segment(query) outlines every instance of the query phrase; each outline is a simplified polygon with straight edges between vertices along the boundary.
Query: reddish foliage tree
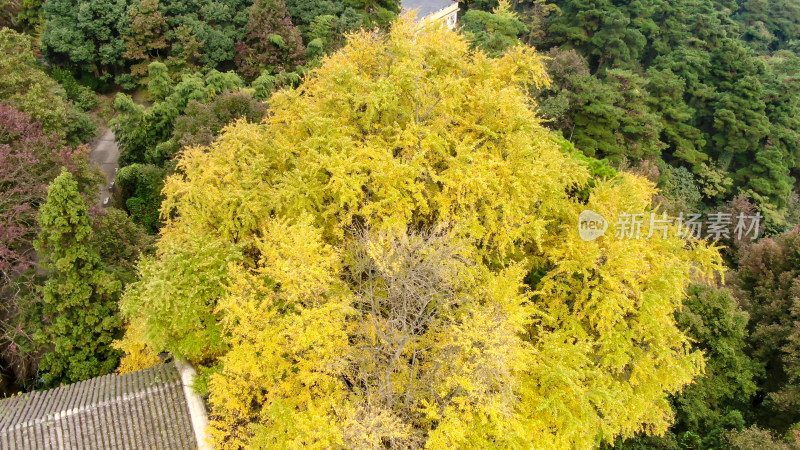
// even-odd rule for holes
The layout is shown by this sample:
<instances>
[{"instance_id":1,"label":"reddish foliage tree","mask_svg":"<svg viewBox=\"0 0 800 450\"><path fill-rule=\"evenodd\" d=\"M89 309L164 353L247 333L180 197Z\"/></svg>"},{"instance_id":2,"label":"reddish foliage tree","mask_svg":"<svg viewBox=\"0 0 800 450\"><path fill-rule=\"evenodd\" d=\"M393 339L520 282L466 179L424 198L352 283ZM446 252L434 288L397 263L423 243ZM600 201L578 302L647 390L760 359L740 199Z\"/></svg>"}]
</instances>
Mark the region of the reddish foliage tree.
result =
<instances>
[{"instance_id":1,"label":"reddish foliage tree","mask_svg":"<svg viewBox=\"0 0 800 450\"><path fill-rule=\"evenodd\" d=\"M168 28L166 21L159 9L159 0L143 0L129 9L128 13L130 26L129 35L125 36L125 50L123 54L125 58L135 62L131 68L131 74L135 76L145 76L147 72L147 66L161 53L167 54L168 45L163 31Z\"/></svg>"},{"instance_id":2,"label":"reddish foliage tree","mask_svg":"<svg viewBox=\"0 0 800 450\"><path fill-rule=\"evenodd\" d=\"M25 345L20 341L30 341L19 321L21 307L19 303L25 292L32 292L30 278L20 276L35 264L35 254L32 243L38 232L37 216L39 204L45 200L48 182L54 178L66 157L56 137L43 132L41 124L31 120L30 116L0 103L0 363L0 392L11 389L12 380L23 378L33 367L29 357L23 357Z\"/></svg>"},{"instance_id":3,"label":"reddish foliage tree","mask_svg":"<svg viewBox=\"0 0 800 450\"><path fill-rule=\"evenodd\" d=\"M36 217L38 205L45 199L48 182L57 175L59 169L66 161L67 151L59 145L58 139L53 135L44 134L40 122L33 122L28 115L0 104L0 276L7 281L14 272L22 271L31 266L33 259L29 244L37 233Z\"/></svg>"},{"instance_id":4,"label":"reddish foliage tree","mask_svg":"<svg viewBox=\"0 0 800 450\"><path fill-rule=\"evenodd\" d=\"M800 420L800 225L792 230L772 238L765 238L740 250L739 267L735 280L737 295L751 315L751 343L756 356L767 363L767 376L761 385L761 392L766 395L765 414L771 418L779 428Z\"/></svg>"},{"instance_id":5,"label":"reddish foliage tree","mask_svg":"<svg viewBox=\"0 0 800 450\"><path fill-rule=\"evenodd\" d=\"M31 375L35 370L36 355L31 343L29 325L36 322L36 298L38 294L32 273L26 273L38 262L32 243L39 233L39 225L37 219L39 207L46 199L48 185L64 166L75 174L85 192L94 192L98 180L89 166L83 147L75 151L62 144L55 134L45 133L40 122L32 120L30 116L0 103L0 393L14 388L8 386Z\"/></svg>"},{"instance_id":6,"label":"reddish foliage tree","mask_svg":"<svg viewBox=\"0 0 800 450\"><path fill-rule=\"evenodd\" d=\"M260 75L264 69L274 73L292 70L305 62L305 50L299 30L293 25L289 13L283 0L259 0L251 7L245 40L236 44L237 54L235 60L239 72L246 80L251 81Z\"/></svg>"}]
</instances>

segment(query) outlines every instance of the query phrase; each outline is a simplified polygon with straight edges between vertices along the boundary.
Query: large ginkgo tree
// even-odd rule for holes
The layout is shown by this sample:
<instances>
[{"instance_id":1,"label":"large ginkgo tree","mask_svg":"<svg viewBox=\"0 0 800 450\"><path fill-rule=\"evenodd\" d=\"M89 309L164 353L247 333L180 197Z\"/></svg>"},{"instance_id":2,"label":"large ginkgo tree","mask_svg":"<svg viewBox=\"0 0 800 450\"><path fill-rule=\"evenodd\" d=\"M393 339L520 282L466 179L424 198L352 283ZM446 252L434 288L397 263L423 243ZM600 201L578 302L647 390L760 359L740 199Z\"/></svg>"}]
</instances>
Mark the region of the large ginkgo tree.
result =
<instances>
[{"instance_id":1,"label":"large ginkgo tree","mask_svg":"<svg viewBox=\"0 0 800 450\"><path fill-rule=\"evenodd\" d=\"M233 123L211 146L185 149L175 174L166 181L162 229L156 255L140 263L141 280L127 290L121 307L130 327L122 346L133 360L141 360L141 351L166 351L212 369L208 384L212 439L219 448L585 448L623 435L664 432L673 418L668 396L681 390L703 371L704 361L673 319L691 280L712 274L719 260L716 248L675 238L614 239L613 220L621 213L649 213L654 189L648 181L631 175L596 176L596 166L542 126L528 93L530 87L548 83L541 57L532 49L517 45L495 59L473 49L457 32L398 21L387 34L364 32L351 36L347 45L324 61L297 89L278 92L269 100L270 112L261 124ZM577 234L578 215L589 208L613 222L607 235L586 243Z\"/></svg>"}]
</instances>

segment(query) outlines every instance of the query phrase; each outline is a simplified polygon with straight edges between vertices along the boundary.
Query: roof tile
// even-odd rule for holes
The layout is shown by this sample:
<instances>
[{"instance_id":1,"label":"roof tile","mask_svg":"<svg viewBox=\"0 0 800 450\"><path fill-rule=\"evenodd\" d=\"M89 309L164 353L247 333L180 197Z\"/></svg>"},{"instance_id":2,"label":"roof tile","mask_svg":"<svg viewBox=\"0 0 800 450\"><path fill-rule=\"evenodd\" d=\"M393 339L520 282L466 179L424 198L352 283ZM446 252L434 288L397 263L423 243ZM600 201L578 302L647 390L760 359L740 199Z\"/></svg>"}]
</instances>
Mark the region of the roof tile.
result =
<instances>
[{"instance_id":1,"label":"roof tile","mask_svg":"<svg viewBox=\"0 0 800 450\"><path fill-rule=\"evenodd\" d=\"M66 449L70 450L104 448L145 449L159 448L182 449L195 449L195 443L191 421L179 373L173 364L166 364L120 376L111 374L47 391L27 393L0 400L0 449Z\"/></svg>"}]
</instances>

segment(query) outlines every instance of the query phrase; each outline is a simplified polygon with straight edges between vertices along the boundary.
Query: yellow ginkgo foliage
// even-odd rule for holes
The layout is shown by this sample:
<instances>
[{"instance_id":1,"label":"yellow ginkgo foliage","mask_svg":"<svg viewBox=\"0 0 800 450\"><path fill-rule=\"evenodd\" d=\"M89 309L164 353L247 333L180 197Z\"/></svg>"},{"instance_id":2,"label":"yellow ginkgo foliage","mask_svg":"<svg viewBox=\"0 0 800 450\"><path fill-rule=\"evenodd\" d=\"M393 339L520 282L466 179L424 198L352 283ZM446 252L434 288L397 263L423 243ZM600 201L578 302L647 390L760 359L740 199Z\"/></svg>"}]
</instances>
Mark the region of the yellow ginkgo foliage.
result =
<instances>
[{"instance_id":1,"label":"yellow ginkgo foliage","mask_svg":"<svg viewBox=\"0 0 800 450\"><path fill-rule=\"evenodd\" d=\"M715 248L677 238L624 240L608 235L587 243L577 236L578 215L586 208L608 217L650 211L654 188L645 180L624 174L608 179L593 179L588 166L540 124L527 88L548 83L540 57L531 48L515 47L497 59L472 50L459 34L432 26L421 30L402 19L386 34L364 32L351 37L346 47L325 60L297 89L278 92L269 100L271 112L262 124L234 123L208 148L188 148L165 188L164 226L155 257L141 262L141 280L129 287L121 307L138 339L158 351L168 351L202 365L215 366L208 384L212 435L217 448L585 448L626 435L664 432L672 417L668 398L702 372L703 360L673 320L691 279L711 275L720 261Z\"/></svg>"}]
</instances>

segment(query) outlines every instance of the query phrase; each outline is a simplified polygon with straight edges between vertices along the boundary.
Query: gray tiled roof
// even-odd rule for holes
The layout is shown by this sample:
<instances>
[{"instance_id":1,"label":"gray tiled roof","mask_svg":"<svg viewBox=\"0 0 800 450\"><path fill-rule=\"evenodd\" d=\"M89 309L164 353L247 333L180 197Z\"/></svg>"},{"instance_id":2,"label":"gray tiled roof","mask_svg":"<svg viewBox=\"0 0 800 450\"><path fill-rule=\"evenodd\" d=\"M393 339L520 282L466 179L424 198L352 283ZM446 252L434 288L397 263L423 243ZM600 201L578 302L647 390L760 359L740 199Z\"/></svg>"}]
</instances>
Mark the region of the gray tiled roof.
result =
<instances>
[{"instance_id":1,"label":"gray tiled roof","mask_svg":"<svg viewBox=\"0 0 800 450\"><path fill-rule=\"evenodd\" d=\"M0 400L0 450L99 449L196 449L196 443L181 380L174 364L170 363L119 376L112 374L49 390L27 393Z\"/></svg>"},{"instance_id":2,"label":"gray tiled roof","mask_svg":"<svg viewBox=\"0 0 800 450\"><path fill-rule=\"evenodd\" d=\"M422 18L430 14L441 10L451 6L454 2L454 0L402 0L401 3L402 8L406 10L411 10L418 9L417 18Z\"/></svg>"}]
</instances>

